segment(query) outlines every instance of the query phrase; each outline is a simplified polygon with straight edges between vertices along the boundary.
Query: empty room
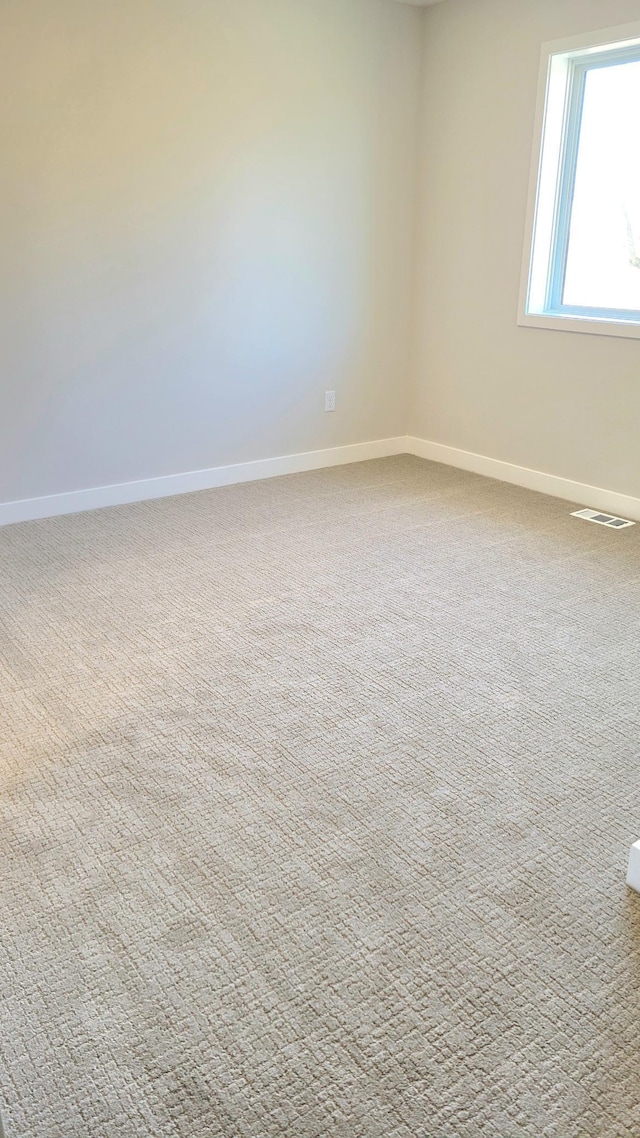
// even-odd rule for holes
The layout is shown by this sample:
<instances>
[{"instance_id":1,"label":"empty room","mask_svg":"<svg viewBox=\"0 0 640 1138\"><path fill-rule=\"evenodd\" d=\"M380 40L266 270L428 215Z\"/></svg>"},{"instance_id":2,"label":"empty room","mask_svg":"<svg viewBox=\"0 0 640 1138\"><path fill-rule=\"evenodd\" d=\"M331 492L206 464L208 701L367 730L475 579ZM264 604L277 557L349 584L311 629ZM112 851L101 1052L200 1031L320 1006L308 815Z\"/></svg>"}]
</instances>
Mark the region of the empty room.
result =
<instances>
[{"instance_id":1,"label":"empty room","mask_svg":"<svg viewBox=\"0 0 640 1138\"><path fill-rule=\"evenodd\" d=\"M639 1138L640 1112L640 5L637 0L2 0L0 7L0 325L0 1138Z\"/></svg>"}]
</instances>

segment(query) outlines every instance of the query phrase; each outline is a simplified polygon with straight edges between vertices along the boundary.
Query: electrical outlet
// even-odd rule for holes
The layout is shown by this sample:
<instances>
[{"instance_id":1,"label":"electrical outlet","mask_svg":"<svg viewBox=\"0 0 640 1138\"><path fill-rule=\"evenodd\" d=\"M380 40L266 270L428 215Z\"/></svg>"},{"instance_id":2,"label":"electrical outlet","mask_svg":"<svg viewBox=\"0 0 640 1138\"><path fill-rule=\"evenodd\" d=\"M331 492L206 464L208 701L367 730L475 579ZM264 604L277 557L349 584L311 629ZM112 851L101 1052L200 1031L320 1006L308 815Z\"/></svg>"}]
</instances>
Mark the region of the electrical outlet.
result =
<instances>
[{"instance_id":1,"label":"electrical outlet","mask_svg":"<svg viewBox=\"0 0 640 1138\"><path fill-rule=\"evenodd\" d=\"M325 407L324 405L325 412L334 412L336 409L336 394L335 389L331 391L325 391Z\"/></svg>"}]
</instances>

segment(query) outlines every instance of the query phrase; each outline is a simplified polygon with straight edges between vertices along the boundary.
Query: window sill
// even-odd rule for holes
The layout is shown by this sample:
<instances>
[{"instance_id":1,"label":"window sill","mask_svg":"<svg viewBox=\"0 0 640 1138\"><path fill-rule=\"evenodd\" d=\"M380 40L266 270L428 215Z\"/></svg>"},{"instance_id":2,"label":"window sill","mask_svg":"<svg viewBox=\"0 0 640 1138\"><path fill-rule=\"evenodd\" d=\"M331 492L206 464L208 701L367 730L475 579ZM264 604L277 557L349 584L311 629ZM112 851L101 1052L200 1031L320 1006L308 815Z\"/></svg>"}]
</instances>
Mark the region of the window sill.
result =
<instances>
[{"instance_id":1,"label":"window sill","mask_svg":"<svg viewBox=\"0 0 640 1138\"><path fill-rule=\"evenodd\" d=\"M573 315L568 316L553 314L533 314L520 312L517 322L519 326L557 331L607 336L630 339L640 339L640 323L636 323L591 317L580 317Z\"/></svg>"}]
</instances>

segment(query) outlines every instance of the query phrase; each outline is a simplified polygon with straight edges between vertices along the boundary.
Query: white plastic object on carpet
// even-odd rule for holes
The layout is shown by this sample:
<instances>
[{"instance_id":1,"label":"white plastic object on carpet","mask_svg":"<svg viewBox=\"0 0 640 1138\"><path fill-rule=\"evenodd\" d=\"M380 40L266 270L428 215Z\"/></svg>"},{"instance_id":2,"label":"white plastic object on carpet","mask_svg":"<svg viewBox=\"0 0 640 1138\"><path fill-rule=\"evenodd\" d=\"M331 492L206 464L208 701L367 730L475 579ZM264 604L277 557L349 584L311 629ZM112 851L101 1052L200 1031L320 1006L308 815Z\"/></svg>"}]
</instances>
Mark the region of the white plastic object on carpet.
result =
<instances>
[{"instance_id":1,"label":"white plastic object on carpet","mask_svg":"<svg viewBox=\"0 0 640 1138\"><path fill-rule=\"evenodd\" d=\"M627 878L627 883L631 888L640 893L640 840L631 846Z\"/></svg>"}]
</instances>

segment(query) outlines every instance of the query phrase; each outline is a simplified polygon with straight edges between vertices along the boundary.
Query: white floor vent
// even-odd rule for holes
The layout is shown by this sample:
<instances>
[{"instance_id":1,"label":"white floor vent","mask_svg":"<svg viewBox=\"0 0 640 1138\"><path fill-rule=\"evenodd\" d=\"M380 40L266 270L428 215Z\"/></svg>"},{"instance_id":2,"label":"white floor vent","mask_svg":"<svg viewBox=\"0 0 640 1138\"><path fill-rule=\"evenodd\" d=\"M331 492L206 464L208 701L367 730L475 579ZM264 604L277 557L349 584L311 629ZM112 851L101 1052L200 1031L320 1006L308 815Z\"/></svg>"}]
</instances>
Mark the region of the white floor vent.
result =
<instances>
[{"instance_id":1,"label":"white floor vent","mask_svg":"<svg viewBox=\"0 0 640 1138\"><path fill-rule=\"evenodd\" d=\"M635 522L630 520L603 513L590 509L582 509L572 513L572 516L578 517L610 528L626 528L635 524Z\"/></svg>"}]
</instances>

